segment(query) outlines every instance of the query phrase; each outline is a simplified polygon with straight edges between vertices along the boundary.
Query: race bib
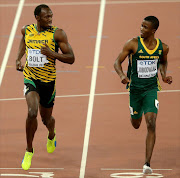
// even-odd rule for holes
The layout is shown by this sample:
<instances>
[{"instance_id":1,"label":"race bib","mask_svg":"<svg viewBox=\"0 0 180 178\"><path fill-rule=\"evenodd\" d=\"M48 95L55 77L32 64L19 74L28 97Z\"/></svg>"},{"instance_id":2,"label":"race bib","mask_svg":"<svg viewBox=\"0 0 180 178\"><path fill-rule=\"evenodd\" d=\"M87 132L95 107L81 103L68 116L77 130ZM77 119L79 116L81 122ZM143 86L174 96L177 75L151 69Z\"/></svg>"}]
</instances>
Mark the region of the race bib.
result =
<instances>
[{"instance_id":1,"label":"race bib","mask_svg":"<svg viewBox=\"0 0 180 178\"><path fill-rule=\"evenodd\" d=\"M158 60L156 59L154 60L137 60L137 68L138 78L149 78L154 77L157 73L157 64Z\"/></svg>"},{"instance_id":2,"label":"race bib","mask_svg":"<svg viewBox=\"0 0 180 178\"><path fill-rule=\"evenodd\" d=\"M27 57L28 62L28 66L31 67L44 67L44 64L50 62L47 60L47 56L40 53L42 52L38 49L28 49L28 59Z\"/></svg>"}]
</instances>

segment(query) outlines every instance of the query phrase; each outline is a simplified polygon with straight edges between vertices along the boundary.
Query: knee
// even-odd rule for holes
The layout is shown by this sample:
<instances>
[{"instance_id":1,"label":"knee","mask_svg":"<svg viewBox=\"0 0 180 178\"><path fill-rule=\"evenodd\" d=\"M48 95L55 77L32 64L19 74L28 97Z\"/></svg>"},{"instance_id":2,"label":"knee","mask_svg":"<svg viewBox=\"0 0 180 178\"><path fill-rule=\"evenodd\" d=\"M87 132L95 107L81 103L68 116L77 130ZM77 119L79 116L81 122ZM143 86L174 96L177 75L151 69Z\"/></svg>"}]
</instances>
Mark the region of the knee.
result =
<instances>
[{"instance_id":1,"label":"knee","mask_svg":"<svg viewBox=\"0 0 180 178\"><path fill-rule=\"evenodd\" d=\"M147 122L147 128L150 132L151 131L155 132L156 127L156 123L154 118L152 119L148 119Z\"/></svg>"},{"instance_id":2,"label":"knee","mask_svg":"<svg viewBox=\"0 0 180 178\"><path fill-rule=\"evenodd\" d=\"M141 124L133 124L133 126L135 129L139 129L140 125Z\"/></svg>"},{"instance_id":3,"label":"knee","mask_svg":"<svg viewBox=\"0 0 180 178\"><path fill-rule=\"evenodd\" d=\"M141 122L133 119L131 117L131 121L132 125L135 129L139 129L139 128L141 124Z\"/></svg>"},{"instance_id":4,"label":"knee","mask_svg":"<svg viewBox=\"0 0 180 178\"><path fill-rule=\"evenodd\" d=\"M28 111L28 119L33 119L37 118L37 113L38 113L37 109L35 109L29 108Z\"/></svg>"},{"instance_id":5,"label":"knee","mask_svg":"<svg viewBox=\"0 0 180 178\"><path fill-rule=\"evenodd\" d=\"M46 126L50 123L48 122L53 122L54 124L55 121L53 117L53 116L48 117L44 116L41 117L41 118L44 125Z\"/></svg>"}]
</instances>

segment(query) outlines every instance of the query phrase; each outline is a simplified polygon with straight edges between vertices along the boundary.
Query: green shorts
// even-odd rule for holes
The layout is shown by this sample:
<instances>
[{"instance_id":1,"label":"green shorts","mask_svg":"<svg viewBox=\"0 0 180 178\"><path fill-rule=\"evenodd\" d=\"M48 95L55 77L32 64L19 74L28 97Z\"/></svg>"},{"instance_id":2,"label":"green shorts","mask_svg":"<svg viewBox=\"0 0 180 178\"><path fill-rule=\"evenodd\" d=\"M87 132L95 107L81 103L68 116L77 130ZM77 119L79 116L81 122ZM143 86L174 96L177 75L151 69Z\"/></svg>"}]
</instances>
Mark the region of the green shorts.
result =
<instances>
[{"instance_id":1,"label":"green shorts","mask_svg":"<svg viewBox=\"0 0 180 178\"><path fill-rule=\"evenodd\" d=\"M55 81L49 82L48 83L42 82L39 80L29 79L25 79L24 77L24 95L26 95L30 92L32 91L36 91L39 95L40 99L40 103L43 107L48 108L52 107L54 104L55 96L56 92L55 85Z\"/></svg>"},{"instance_id":2,"label":"green shorts","mask_svg":"<svg viewBox=\"0 0 180 178\"><path fill-rule=\"evenodd\" d=\"M141 115L144 113L145 115L148 111L149 112L157 113L159 108L159 101L157 99L157 89L152 89L154 90L150 90L140 93L131 93L131 91L129 96L130 100L130 107L129 105L131 117L133 119L138 119L143 116Z\"/></svg>"}]
</instances>

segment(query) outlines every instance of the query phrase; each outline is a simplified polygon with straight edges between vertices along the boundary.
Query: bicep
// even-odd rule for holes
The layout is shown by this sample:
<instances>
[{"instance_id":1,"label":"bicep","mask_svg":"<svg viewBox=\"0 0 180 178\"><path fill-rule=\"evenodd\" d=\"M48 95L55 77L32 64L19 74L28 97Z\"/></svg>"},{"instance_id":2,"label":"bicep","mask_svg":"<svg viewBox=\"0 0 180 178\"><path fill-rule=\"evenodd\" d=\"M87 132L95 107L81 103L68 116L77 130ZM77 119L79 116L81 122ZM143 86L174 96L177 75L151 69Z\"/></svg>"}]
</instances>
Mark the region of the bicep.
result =
<instances>
[{"instance_id":1,"label":"bicep","mask_svg":"<svg viewBox=\"0 0 180 178\"><path fill-rule=\"evenodd\" d=\"M55 39L56 37L55 41L57 42L58 46L63 54L73 53L72 49L69 43L68 42L67 36L65 32L63 30L59 29L58 29L55 34Z\"/></svg>"},{"instance_id":2,"label":"bicep","mask_svg":"<svg viewBox=\"0 0 180 178\"><path fill-rule=\"evenodd\" d=\"M169 51L169 47L165 44L163 44L163 55L160 61L160 63L163 63L161 64L166 63L167 63L167 56Z\"/></svg>"},{"instance_id":3,"label":"bicep","mask_svg":"<svg viewBox=\"0 0 180 178\"><path fill-rule=\"evenodd\" d=\"M129 52L128 51L122 50L119 55L117 59L118 61L118 62L122 63L126 58L129 54Z\"/></svg>"},{"instance_id":4,"label":"bicep","mask_svg":"<svg viewBox=\"0 0 180 178\"><path fill-rule=\"evenodd\" d=\"M72 50L72 49L69 43L64 41L60 41L62 42L58 42L58 45L60 49L63 54L73 53Z\"/></svg>"},{"instance_id":5,"label":"bicep","mask_svg":"<svg viewBox=\"0 0 180 178\"><path fill-rule=\"evenodd\" d=\"M132 44L126 43L123 48L116 60L116 62L121 63L125 60L128 55L132 52L131 45Z\"/></svg>"}]
</instances>

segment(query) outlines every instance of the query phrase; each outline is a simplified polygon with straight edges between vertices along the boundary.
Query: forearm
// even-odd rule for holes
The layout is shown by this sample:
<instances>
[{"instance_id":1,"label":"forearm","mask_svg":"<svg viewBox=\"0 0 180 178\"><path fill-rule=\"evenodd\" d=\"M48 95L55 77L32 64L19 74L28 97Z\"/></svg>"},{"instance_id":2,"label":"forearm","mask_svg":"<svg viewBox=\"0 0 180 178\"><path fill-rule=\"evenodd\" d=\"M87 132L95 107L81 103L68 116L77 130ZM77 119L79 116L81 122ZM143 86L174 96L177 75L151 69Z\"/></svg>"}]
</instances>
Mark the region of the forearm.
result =
<instances>
[{"instance_id":1,"label":"forearm","mask_svg":"<svg viewBox=\"0 0 180 178\"><path fill-rule=\"evenodd\" d=\"M56 52L52 52L52 57L59 60L60 61L64 63L73 64L75 60L74 54L70 53L72 54L67 53L69 54L61 54Z\"/></svg>"},{"instance_id":2,"label":"forearm","mask_svg":"<svg viewBox=\"0 0 180 178\"><path fill-rule=\"evenodd\" d=\"M167 68L168 63L167 62L167 61L162 62L164 63L160 63L160 72L163 80L166 76Z\"/></svg>"},{"instance_id":3,"label":"forearm","mask_svg":"<svg viewBox=\"0 0 180 178\"><path fill-rule=\"evenodd\" d=\"M20 61L23 56L25 53L25 46L24 39L22 39L20 43L18 52L16 60L19 61Z\"/></svg>"},{"instance_id":4,"label":"forearm","mask_svg":"<svg viewBox=\"0 0 180 178\"><path fill-rule=\"evenodd\" d=\"M114 66L115 70L120 77L120 78L125 75L123 71L121 63L117 61L116 60Z\"/></svg>"}]
</instances>

